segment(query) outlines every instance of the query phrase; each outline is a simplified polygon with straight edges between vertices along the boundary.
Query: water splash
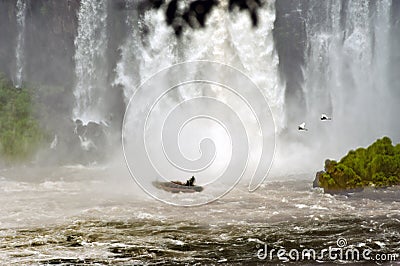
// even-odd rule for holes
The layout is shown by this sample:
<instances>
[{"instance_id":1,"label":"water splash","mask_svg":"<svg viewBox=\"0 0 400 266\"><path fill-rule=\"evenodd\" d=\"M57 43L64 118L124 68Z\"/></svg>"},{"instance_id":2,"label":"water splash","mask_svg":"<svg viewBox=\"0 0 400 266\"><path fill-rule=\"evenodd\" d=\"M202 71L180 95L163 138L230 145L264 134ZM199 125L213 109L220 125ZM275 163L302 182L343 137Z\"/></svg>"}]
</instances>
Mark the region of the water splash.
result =
<instances>
[{"instance_id":1,"label":"water splash","mask_svg":"<svg viewBox=\"0 0 400 266\"><path fill-rule=\"evenodd\" d=\"M73 111L74 118L82 120L85 124L91 121L100 122L105 118L105 113L104 109L105 105L104 93L107 88L107 62L106 58L107 40L107 0L83 0L81 3L78 18L79 25L78 28L78 33L75 39L75 61L76 83L74 91L74 95L76 99L76 105Z\"/></svg>"},{"instance_id":2,"label":"water splash","mask_svg":"<svg viewBox=\"0 0 400 266\"><path fill-rule=\"evenodd\" d=\"M14 83L15 87L20 88L22 85L23 76L25 60L24 58L25 40L25 35L26 13L26 7L27 5L25 0L18 0L16 4L17 14L16 13L17 23L17 28L18 32L17 41L17 46L15 51L16 61L16 70L15 79Z\"/></svg>"}]
</instances>

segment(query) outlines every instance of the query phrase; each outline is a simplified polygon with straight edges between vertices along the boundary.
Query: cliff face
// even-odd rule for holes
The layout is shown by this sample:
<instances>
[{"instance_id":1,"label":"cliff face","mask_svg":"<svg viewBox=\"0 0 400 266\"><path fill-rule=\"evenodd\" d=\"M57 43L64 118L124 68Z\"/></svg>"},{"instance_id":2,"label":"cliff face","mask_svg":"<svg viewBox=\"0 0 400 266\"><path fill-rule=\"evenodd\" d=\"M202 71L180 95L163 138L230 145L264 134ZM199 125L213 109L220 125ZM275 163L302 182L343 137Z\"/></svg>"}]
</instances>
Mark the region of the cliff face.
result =
<instances>
[{"instance_id":1,"label":"cliff face","mask_svg":"<svg viewBox=\"0 0 400 266\"><path fill-rule=\"evenodd\" d=\"M0 71L5 73L8 77L12 73L15 66L15 57L14 52L16 44L16 33L17 29L16 24L16 14L15 1L11 0L1 0L0 3Z\"/></svg>"},{"instance_id":2,"label":"cliff face","mask_svg":"<svg viewBox=\"0 0 400 266\"><path fill-rule=\"evenodd\" d=\"M30 1L30 5L27 10L26 21L26 79L34 83L57 85L67 87L73 86L74 80L74 40L78 23L76 15L79 7L79 0L65 0L61 1L45 0L35 1Z\"/></svg>"},{"instance_id":3,"label":"cliff face","mask_svg":"<svg viewBox=\"0 0 400 266\"><path fill-rule=\"evenodd\" d=\"M26 2L26 6L24 44L24 80L35 83L67 87L71 87L74 81L74 37L76 33L77 25L77 19L76 15L79 7L79 0L64 0L60 1L48 0L31 0ZM15 57L18 33L16 0L0 0L0 71L5 72L7 76L12 77L16 67L16 61Z\"/></svg>"}]
</instances>

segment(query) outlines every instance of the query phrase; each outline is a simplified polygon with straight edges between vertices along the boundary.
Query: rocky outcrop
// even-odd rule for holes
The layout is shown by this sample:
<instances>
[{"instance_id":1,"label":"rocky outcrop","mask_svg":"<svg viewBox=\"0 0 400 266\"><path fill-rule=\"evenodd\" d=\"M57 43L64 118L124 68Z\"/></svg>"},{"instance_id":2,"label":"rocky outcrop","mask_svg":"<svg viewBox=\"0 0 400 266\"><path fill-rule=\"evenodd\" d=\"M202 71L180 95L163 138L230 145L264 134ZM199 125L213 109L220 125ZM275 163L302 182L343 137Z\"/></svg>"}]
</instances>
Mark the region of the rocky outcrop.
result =
<instances>
[{"instance_id":1,"label":"rocky outcrop","mask_svg":"<svg viewBox=\"0 0 400 266\"><path fill-rule=\"evenodd\" d=\"M85 126L80 120L74 121L65 118L60 128L54 132L54 136L51 143L44 149L40 157L40 163L45 164L90 164L103 162L108 157L108 153L110 146L110 142L107 135L108 131L107 125L90 122Z\"/></svg>"},{"instance_id":2,"label":"rocky outcrop","mask_svg":"<svg viewBox=\"0 0 400 266\"><path fill-rule=\"evenodd\" d=\"M316 177L313 183L313 187L322 187L326 193L343 193L361 191L365 187L385 188L391 186L400 185L400 144L393 146L391 140L387 137L378 140L367 148L360 148L350 152L338 162L329 159L325 161L325 166L324 171L317 172Z\"/></svg>"}]
</instances>

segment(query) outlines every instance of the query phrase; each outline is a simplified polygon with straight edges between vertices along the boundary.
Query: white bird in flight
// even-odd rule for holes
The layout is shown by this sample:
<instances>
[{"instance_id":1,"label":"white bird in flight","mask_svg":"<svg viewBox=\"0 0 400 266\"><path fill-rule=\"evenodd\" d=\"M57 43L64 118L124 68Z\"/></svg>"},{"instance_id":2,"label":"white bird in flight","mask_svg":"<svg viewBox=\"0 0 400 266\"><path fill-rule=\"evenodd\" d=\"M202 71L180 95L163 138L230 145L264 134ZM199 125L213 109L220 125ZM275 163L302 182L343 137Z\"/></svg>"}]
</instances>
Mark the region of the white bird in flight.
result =
<instances>
[{"instance_id":1,"label":"white bird in flight","mask_svg":"<svg viewBox=\"0 0 400 266\"><path fill-rule=\"evenodd\" d=\"M321 118L319 119L324 120L332 120L332 118L327 116L327 115L323 113L322 115L321 113Z\"/></svg>"},{"instance_id":2,"label":"white bird in flight","mask_svg":"<svg viewBox=\"0 0 400 266\"><path fill-rule=\"evenodd\" d=\"M302 123L298 126L298 130L303 131L307 131L308 130L305 125L305 122Z\"/></svg>"}]
</instances>

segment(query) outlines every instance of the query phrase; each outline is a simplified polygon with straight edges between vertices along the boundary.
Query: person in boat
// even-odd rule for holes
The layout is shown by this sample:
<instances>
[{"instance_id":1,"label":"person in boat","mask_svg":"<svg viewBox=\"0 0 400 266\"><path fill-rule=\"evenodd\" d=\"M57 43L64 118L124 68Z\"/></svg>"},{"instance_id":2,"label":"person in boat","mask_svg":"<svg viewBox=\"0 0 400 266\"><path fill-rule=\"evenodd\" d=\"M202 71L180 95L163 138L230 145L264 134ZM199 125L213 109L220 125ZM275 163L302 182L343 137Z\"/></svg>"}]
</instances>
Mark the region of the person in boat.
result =
<instances>
[{"instance_id":1,"label":"person in boat","mask_svg":"<svg viewBox=\"0 0 400 266\"><path fill-rule=\"evenodd\" d=\"M188 186L194 186L195 181L195 177L193 176L188 180L187 180L185 185Z\"/></svg>"}]
</instances>

